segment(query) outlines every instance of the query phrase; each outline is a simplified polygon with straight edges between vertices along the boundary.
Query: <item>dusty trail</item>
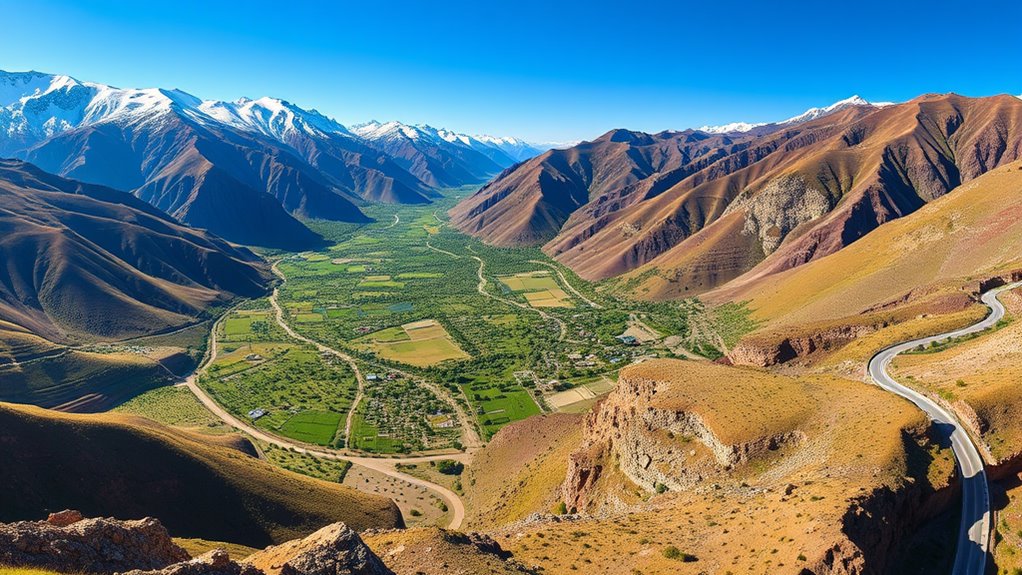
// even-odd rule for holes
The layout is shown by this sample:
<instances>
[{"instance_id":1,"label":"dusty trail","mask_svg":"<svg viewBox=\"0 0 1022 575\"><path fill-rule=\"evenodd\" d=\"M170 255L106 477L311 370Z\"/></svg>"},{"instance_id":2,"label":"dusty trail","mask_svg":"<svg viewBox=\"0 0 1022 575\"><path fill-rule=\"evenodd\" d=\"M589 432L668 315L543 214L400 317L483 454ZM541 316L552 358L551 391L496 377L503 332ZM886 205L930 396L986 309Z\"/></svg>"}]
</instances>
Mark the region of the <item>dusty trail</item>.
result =
<instances>
[{"instance_id":1,"label":"dusty trail","mask_svg":"<svg viewBox=\"0 0 1022 575\"><path fill-rule=\"evenodd\" d=\"M465 514L464 504L458 495L446 487L397 471L393 465L399 463L420 463L445 459L450 459L466 463L471 463L471 455L467 453L396 458L380 458L353 456L339 450L304 445L259 429L231 414L208 395L197 383L200 375L204 373L217 356L219 343L217 337L218 328L226 314L212 326L206 357L202 365L180 384L188 388L206 408L232 427L261 441L283 448L326 459L347 461L376 471L399 480L434 491L445 501L452 514L448 529L459 529L464 522ZM315 346L322 351L333 353L342 359L351 357L295 333L283 321L281 325L292 337ZM276 289L271 302L281 322L282 310L276 300ZM352 365L359 380L364 381L356 365ZM346 426L350 428L351 411ZM279 273L274 265L274 273ZM355 401L360 400L361 392ZM361 390L364 383L360 383Z\"/></svg>"},{"instance_id":2,"label":"dusty trail","mask_svg":"<svg viewBox=\"0 0 1022 575\"><path fill-rule=\"evenodd\" d=\"M587 298L574 287L567 279L559 268L551 263L538 260L530 260L530 263L533 263L547 267L555 271L564 286L579 299L595 309L602 309L603 306Z\"/></svg>"}]
</instances>

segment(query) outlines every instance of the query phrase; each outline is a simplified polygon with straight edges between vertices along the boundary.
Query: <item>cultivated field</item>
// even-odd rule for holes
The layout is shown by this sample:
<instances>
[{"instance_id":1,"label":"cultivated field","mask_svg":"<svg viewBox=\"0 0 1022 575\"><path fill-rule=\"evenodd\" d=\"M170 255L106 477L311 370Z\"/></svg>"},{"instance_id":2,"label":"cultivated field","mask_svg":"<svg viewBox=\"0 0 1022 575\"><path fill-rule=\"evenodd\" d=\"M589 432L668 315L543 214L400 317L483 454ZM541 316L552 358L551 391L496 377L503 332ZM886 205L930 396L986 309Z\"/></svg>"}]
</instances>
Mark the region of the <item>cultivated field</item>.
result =
<instances>
[{"instance_id":1,"label":"cultivated field","mask_svg":"<svg viewBox=\"0 0 1022 575\"><path fill-rule=\"evenodd\" d=\"M548 270L519 273L511 276L503 276L497 277L509 290L524 297L531 306L537 308L569 308L574 307L569 296L556 281Z\"/></svg>"},{"instance_id":2,"label":"cultivated field","mask_svg":"<svg viewBox=\"0 0 1022 575\"><path fill-rule=\"evenodd\" d=\"M429 319L409 323L393 328L389 328L366 336L359 342L369 342L366 346L385 359L420 367L427 367L449 360L467 359L471 357L458 347L444 327L435 320Z\"/></svg>"}]
</instances>

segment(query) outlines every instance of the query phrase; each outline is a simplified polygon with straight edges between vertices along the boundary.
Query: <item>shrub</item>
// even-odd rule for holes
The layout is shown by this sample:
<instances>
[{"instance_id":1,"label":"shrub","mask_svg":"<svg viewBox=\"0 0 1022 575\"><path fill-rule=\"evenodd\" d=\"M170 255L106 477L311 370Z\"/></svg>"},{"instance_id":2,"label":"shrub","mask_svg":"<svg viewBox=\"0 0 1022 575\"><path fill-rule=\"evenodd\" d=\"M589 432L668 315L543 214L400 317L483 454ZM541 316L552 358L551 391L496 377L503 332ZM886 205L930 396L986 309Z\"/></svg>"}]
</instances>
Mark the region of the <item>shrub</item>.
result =
<instances>
[{"instance_id":1,"label":"shrub","mask_svg":"<svg viewBox=\"0 0 1022 575\"><path fill-rule=\"evenodd\" d=\"M683 552L674 546L668 546L663 549L662 553L665 558L676 560L683 562L693 562L697 560L696 556Z\"/></svg>"},{"instance_id":2,"label":"shrub","mask_svg":"<svg viewBox=\"0 0 1022 575\"><path fill-rule=\"evenodd\" d=\"M464 463L444 459L437 462L437 469L440 473L448 475L461 475L464 469Z\"/></svg>"}]
</instances>

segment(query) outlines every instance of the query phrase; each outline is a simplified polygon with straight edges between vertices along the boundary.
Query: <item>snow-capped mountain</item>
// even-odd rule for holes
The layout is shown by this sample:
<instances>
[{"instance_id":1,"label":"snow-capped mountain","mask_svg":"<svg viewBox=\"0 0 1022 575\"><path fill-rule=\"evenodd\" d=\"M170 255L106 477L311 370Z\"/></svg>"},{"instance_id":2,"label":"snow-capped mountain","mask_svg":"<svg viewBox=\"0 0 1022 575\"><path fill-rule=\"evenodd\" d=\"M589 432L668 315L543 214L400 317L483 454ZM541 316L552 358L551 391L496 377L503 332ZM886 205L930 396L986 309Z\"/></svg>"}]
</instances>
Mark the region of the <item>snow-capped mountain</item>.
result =
<instances>
[{"instance_id":1,"label":"snow-capped mountain","mask_svg":"<svg viewBox=\"0 0 1022 575\"><path fill-rule=\"evenodd\" d=\"M700 131L713 134L717 134L743 132L748 132L755 128L766 125L765 123L735 122L718 126L703 126L697 129Z\"/></svg>"},{"instance_id":2,"label":"snow-capped mountain","mask_svg":"<svg viewBox=\"0 0 1022 575\"><path fill-rule=\"evenodd\" d=\"M399 137L403 137L415 140L422 138L435 142L439 139L451 144L464 146L491 156L494 161L507 167L513 164L538 155L551 147L543 144L534 144L512 137L498 137L486 135L469 135L423 124L409 125L394 121L383 123L372 121L352 127L353 132L371 141ZM493 157L493 151L501 152L499 156ZM506 160L501 156L506 156Z\"/></svg>"},{"instance_id":3,"label":"snow-capped mountain","mask_svg":"<svg viewBox=\"0 0 1022 575\"><path fill-rule=\"evenodd\" d=\"M766 126L776 126L780 127L800 124L814 120L854 106L862 106L880 108L893 105L893 102L870 102L856 95L834 103L828 106L811 108L800 114L779 122L765 123L757 123L737 122L716 126L702 126L697 130L713 134L736 133L745 133Z\"/></svg>"},{"instance_id":4,"label":"snow-capped mountain","mask_svg":"<svg viewBox=\"0 0 1022 575\"><path fill-rule=\"evenodd\" d=\"M199 104L198 109L204 114L220 122L245 131L256 132L283 142L298 134L314 136L340 135L351 136L351 132L338 122L321 114L315 110L305 110L286 101L267 97L263 97L255 100L243 98L235 102L205 101Z\"/></svg>"},{"instance_id":5,"label":"snow-capped mountain","mask_svg":"<svg viewBox=\"0 0 1022 575\"><path fill-rule=\"evenodd\" d=\"M352 132L362 138L370 145L393 157L421 180L437 187L452 186L483 182L505 169L521 161L542 153L545 149L514 138L499 138L488 136L474 136L437 128L424 124L411 125L393 121L384 123L374 121L350 127Z\"/></svg>"},{"instance_id":6,"label":"snow-capped mountain","mask_svg":"<svg viewBox=\"0 0 1022 575\"><path fill-rule=\"evenodd\" d=\"M400 203L425 203L435 197L437 188L479 183L518 161L497 147L474 138L426 126L376 125L374 130L363 126L360 135L321 113L275 98L242 99L232 102L202 99L179 90L121 88L36 72L12 73L0 71L0 155L28 160L55 174L126 190L190 224L208 229L236 242L297 249L314 244L315 235L294 218L317 218L355 222L367 220L356 205L364 200Z\"/></svg>"}]
</instances>

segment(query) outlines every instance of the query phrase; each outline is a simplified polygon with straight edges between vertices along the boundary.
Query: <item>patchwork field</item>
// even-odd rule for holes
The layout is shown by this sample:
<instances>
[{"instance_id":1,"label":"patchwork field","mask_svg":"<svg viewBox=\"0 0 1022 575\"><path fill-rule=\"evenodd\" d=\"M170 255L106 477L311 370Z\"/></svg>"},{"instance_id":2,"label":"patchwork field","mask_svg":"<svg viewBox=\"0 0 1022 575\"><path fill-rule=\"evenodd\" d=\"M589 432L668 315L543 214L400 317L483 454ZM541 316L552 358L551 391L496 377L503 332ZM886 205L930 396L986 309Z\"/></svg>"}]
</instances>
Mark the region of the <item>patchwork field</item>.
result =
<instances>
[{"instance_id":1,"label":"patchwork field","mask_svg":"<svg viewBox=\"0 0 1022 575\"><path fill-rule=\"evenodd\" d=\"M533 308L569 308L574 307L569 296L561 287L548 271L534 271L521 273L510 276L502 276L498 277L501 283L514 293L521 294Z\"/></svg>"},{"instance_id":2,"label":"patchwork field","mask_svg":"<svg viewBox=\"0 0 1022 575\"><path fill-rule=\"evenodd\" d=\"M348 365L331 356L325 356L312 347L290 340L272 319L267 309L233 311L222 323L219 354L199 383L220 403L238 416L249 419L258 427L306 443L322 445L342 445L345 441L342 422L355 396L358 383ZM293 307L302 313L310 306L297 304Z\"/></svg>"},{"instance_id":3,"label":"patchwork field","mask_svg":"<svg viewBox=\"0 0 1022 575\"><path fill-rule=\"evenodd\" d=\"M447 360L458 360L471 358L451 338L450 334L435 320L429 319L405 324L399 327L390 328L368 335L360 341L383 358L420 367L431 366Z\"/></svg>"},{"instance_id":4,"label":"patchwork field","mask_svg":"<svg viewBox=\"0 0 1022 575\"><path fill-rule=\"evenodd\" d=\"M534 398L547 393L535 386L555 379L570 387L582 380L607 372L610 363L628 363L636 356L670 352L652 350L653 344L628 348L617 340L633 314L661 334L689 337L688 318L697 309L689 302L629 302L626 309L603 298L596 290L534 248L508 249L488 246L447 226L443 214L471 189L452 192L429 206L369 206L366 212L377 222L356 228L317 221L315 230L336 243L321 252L290 255L277 266L286 279L278 294L287 322L305 336L367 362L365 373L385 373L391 366L443 387L465 406L486 438L506 424L542 411ZM360 449L389 453L416 444L393 440L387 426L402 427L393 422L380 427L367 412L354 419L361 438L352 437ZM563 272L572 286L603 306L578 306L552 270L537 270L537 262L549 262ZM389 420L426 421L434 414L421 414L407 400L387 406ZM536 373L536 379L519 380L514 373L524 371ZM477 257L483 261L485 282L480 283ZM586 360L569 359L576 351ZM563 341L559 321L566 325ZM523 307L504 302L516 299Z\"/></svg>"},{"instance_id":5,"label":"patchwork field","mask_svg":"<svg viewBox=\"0 0 1022 575\"><path fill-rule=\"evenodd\" d=\"M545 399L550 408L558 412L571 413L580 413L586 411L601 397L613 390L616 384L614 380L604 376L594 381L583 383L573 388L552 394Z\"/></svg>"}]
</instances>

